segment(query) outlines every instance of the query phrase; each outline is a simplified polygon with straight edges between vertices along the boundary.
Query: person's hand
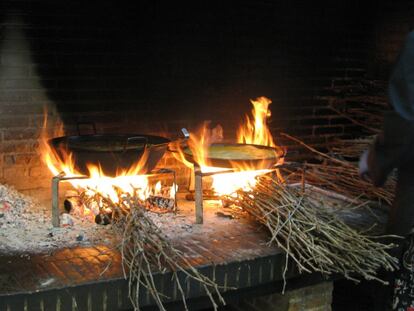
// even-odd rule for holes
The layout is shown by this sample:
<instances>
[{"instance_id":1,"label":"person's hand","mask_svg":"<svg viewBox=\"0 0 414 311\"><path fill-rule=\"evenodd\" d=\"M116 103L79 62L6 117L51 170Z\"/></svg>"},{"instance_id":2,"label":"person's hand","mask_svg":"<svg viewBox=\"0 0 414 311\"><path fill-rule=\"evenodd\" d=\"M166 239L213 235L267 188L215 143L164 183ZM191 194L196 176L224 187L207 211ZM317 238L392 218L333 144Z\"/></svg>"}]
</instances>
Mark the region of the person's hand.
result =
<instances>
[{"instance_id":1,"label":"person's hand","mask_svg":"<svg viewBox=\"0 0 414 311\"><path fill-rule=\"evenodd\" d=\"M370 180L369 176L369 172L368 161L369 150L366 150L361 154L358 165L359 170L359 174L362 179L366 180Z\"/></svg>"}]
</instances>

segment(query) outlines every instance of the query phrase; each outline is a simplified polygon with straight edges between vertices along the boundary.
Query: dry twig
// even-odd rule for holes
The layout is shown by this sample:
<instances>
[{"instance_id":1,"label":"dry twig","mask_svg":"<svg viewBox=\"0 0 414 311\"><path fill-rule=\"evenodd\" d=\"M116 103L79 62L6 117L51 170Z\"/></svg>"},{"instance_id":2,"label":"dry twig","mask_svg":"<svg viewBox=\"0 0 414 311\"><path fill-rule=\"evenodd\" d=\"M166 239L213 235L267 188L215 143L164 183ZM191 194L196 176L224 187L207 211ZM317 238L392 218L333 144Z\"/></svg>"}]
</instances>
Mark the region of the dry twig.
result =
<instances>
[{"instance_id":1,"label":"dry twig","mask_svg":"<svg viewBox=\"0 0 414 311\"><path fill-rule=\"evenodd\" d=\"M140 200L137 195L131 195L118 191L118 201L114 201L97 193L91 199L97 200L98 205L103 205L113 210L113 227L116 233L122 237L121 250L124 275L129 281L129 295L135 310L140 310L140 293L143 288L149 292L160 310L166 310L164 306L165 300L169 298L165 296L157 286L153 276L156 273L172 272L172 277L181 296L184 306L184 310L188 310L186 303L186 296L184 292L184 285L191 281L198 282L210 299L215 311L218 307L218 302L224 305L225 303L220 293L219 288L215 281L200 273L188 260L183 253L178 250L165 238L160 230L148 216L145 207L145 203ZM178 274L182 275L185 281L180 280Z\"/></svg>"},{"instance_id":2,"label":"dry twig","mask_svg":"<svg viewBox=\"0 0 414 311\"><path fill-rule=\"evenodd\" d=\"M367 200L384 202L391 206L394 196L394 191L396 183L396 177L391 175L385 186L381 188L375 187L371 182L363 180L359 175L358 168L356 164L352 162L332 156L317 150L297 138L286 134L281 135L294 141L312 152L324 161L316 163L308 163L304 164L306 168L306 181L317 186L342 194L347 197L359 199L361 202Z\"/></svg>"},{"instance_id":3,"label":"dry twig","mask_svg":"<svg viewBox=\"0 0 414 311\"><path fill-rule=\"evenodd\" d=\"M373 238L358 232L344 223L333 214L323 200L316 201L297 187L293 187L282 183L272 177L267 175L258 178L256 186L250 191L237 191L237 197L226 198L235 205L239 206L252 215L260 222L267 227L271 237L269 242L275 244L286 252L287 256L295 262L300 271L311 272L317 271L326 274L339 273L350 279L357 281L357 277L361 276L368 280L376 280L387 283L376 276L377 271L381 268L388 270L394 270L397 266L397 260L386 252L394 247L393 244L386 245L377 241Z\"/></svg>"}]
</instances>

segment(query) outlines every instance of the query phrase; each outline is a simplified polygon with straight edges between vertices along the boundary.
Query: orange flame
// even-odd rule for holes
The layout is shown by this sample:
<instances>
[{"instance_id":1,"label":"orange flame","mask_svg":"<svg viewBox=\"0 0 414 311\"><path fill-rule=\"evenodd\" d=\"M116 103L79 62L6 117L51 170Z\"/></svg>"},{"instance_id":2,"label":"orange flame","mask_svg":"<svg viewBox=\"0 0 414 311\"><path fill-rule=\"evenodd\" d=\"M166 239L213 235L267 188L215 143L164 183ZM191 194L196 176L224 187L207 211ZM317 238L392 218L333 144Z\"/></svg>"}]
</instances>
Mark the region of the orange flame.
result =
<instances>
[{"instance_id":1,"label":"orange flame","mask_svg":"<svg viewBox=\"0 0 414 311\"><path fill-rule=\"evenodd\" d=\"M161 187L161 183L155 187L150 187L148 178L152 175L138 175L147 159L148 153L144 152L141 158L134 163L129 169L118 172L116 177L107 176L101 167L91 164L87 166L89 179L74 179L69 181L77 190L84 190L100 193L105 196L111 198L114 202L118 202L117 188L122 190L123 192L133 194L135 192L140 199L144 200L150 195L157 194L157 189ZM54 176L64 173L65 177L75 177L83 175L75 169L75 160L72 154L60 150L60 155L48 142L50 137L57 137L64 136L63 127L61 121L55 127L53 133L49 136L47 111L45 111L43 125L39 140L39 148L42 159ZM169 192L170 197L173 198L178 187L173 183Z\"/></svg>"},{"instance_id":2,"label":"orange flame","mask_svg":"<svg viewBox=\"0 0 414 311\"><path fill-rule=\"evenodd\" d=\"M182 161L188 167L193 168L192 162L198 163L203 173L212 172L222 172L228 170L236 172L220 173L211 176L212 180L212 189L219 195L230 195L239 189L246 190L250 189L256 184L256 177L270 171L265 165L265 162L257 164L253 167L243 163L231 162L232 169L212 166L209 160L209 147L215 142L214 130L209 130L209 123L204 123L202 127L195 132L191 132L187 147L191 150L193 161L189 161L188 156L188 152L181 147L177 148L176 158ZM271 115L268 109L271 100L265 97L260 97L255 100L250 100L253 105L252 116L247 115L245 123L240 126L237 133L237 142L241 144L248 144L261 145L271 147L277 147L266 123L266 119Z\"/></svg>"},{"instance_id":3,"label":"orange flame","mask_svg":"<svg viewBox=\"0 0 414 311\"><path fill-rule=\"evenodd\" d=\"M271 103L271 100L265 97L260 97L255 100L251 100L252 105L253 103L252 117L246 115L246 122L240 126L237 135L237 141L240 143L262 145L266 146L275 147L276 146L273 140L273 138L268 127L267 128L266 120L271 116L271 112L268 108Z\"/></svg>"}]
</instances>

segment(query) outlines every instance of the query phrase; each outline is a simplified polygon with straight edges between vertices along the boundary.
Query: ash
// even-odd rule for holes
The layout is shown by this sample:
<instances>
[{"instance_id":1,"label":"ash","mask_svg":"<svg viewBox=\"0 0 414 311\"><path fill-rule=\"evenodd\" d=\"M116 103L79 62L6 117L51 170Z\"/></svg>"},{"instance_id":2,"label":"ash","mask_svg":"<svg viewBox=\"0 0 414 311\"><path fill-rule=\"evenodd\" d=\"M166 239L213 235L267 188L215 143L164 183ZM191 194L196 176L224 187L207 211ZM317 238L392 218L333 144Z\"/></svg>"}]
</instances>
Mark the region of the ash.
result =
<instances>
[{"instance_id":1,"label":"ash","mask_svg":"<svg viewBox=\"0 0 414 311\"><path fill-rule=\"evenodd\" d=\"M107 245L111 247L117 247L120 243L119 239L114 235L111 225L101 225L97 224L89 218L65 213L61 215L61 228L52 227L50 206L43 206L34 199L20 193L13 188L5 185L0 185L0 254L25 254L48 253L61 249L79 246L86 246ZM217 231L227 232L229 224L242 230L243 224L230 217L225 216L219 202L211 201L205 201L204 224L200 225L194 223L194 203L181 199L179 203L179 208L177 212L171 212L157 213L149 210L146 214L160 230L164 236L174 244L181 244L184 240L196 237L213 240ZM69 216L73 225L63 226ZM232 214L237 213L233 210Z\"/></svg>"},{"instance_id":2,"label":"ash","mask_svg":"<svg viewBox=\"0 0 414 311\"><path fill-rule=\"evenodd\" d=\"M73 215L70 216L73 221L73 226L54 228L51 223L51 214L50 207L43 206L34 199L20 193L10 186L4 185L0 185L0 253L46 253L61 248L101 244L112 245L115 241L110 225L106 226L97 225L86 219L77 217Z\"/></svg>"},{"instance_id":3,"label":"ash","mask_svg":"<svg viewBox=\"0 0 414 311\"><path fill-rule=\"evenodd\" d=\"M244 217L244 213L238 209L231 210L227 209L229 214L236 215L231 217L223 216L223 209L220 202L215 200L208 200L204 201L204 224L195 224L195 209L194 202L188 201L179 195L178 206L178 211L175 213L156 213L149 211L147 215L161 231L164 236L174 244L181 244L186 240L200 239L212 240L216 238L217 232L227 232L230 224L234 227L241 228L246 224L236 220Z\"/></svg>"}]
</instances>

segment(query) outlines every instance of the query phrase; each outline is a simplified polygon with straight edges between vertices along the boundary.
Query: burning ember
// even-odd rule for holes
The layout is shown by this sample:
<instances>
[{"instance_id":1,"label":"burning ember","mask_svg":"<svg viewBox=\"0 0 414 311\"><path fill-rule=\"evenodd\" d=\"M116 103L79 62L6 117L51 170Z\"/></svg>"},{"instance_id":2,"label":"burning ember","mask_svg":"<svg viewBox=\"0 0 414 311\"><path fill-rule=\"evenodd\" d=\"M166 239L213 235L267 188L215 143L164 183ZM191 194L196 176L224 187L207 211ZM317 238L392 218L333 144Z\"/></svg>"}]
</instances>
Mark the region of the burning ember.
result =
<instances>
[{"instance_id":1,"label":"burning ember","mask_svg":"<svg viewBox=\"0 0 414 311\"><path fill-rule=\"evenodd\" d=\"M269 167L269 158L274 161L271 166L282 163L284 160L278 157L278 152L280 148L276 146L266 122L267 118L271 115L268 109L271 100L265 97L260 97L255 100L250 100L253 105L252 115L247 115L245 123L240 126L237 135L237 144L224 146L227 148L221 150L220 142L223 136L216 133L223 129L217 127L211 130L208 129L208 123L205 123L197 132L191 133L188 143L189 151L179 147L177 158L190 168L193 168L193 162L198 164L203 173L219 173L211 175L212 181L211 189L219 196L226 195L230 195L239 189L247 190L253 187L256 182L256 177L271 171ZM223 158L227 158L230 165L225 167L214 165L212 159L218 156ZM237 156L243 156L254 159L256 155L258 160L244 162L236 160ZM188 161L188 154L190 151L193 161ZM266 149L259 146L273 147ZM226 149L229 154L225 154ZM240 155L241 150L244 154Z\"/></svg>"}]
</instances>

